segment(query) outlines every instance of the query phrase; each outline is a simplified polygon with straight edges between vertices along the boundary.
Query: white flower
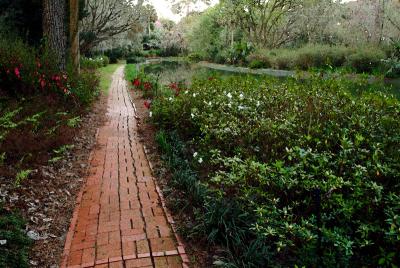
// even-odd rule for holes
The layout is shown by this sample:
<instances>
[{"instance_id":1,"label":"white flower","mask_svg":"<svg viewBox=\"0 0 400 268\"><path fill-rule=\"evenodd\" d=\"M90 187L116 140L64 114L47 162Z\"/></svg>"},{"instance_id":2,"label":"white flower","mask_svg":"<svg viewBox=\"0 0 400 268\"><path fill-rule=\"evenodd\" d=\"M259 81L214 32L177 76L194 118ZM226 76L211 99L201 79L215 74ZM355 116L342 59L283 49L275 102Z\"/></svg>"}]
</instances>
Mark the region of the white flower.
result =
<instances>
[{"instance_id":1,"label":"white flower","mask_svg":"<svg viewBox=\"0 0 400 268\"><path fill-rule=\"evenodd\" d=\"M191 112L191 117L194 118L196 116L192 113Z\"/></svg>"},{"instance_id":2,"label":"white flower","mask_svg":"<svg viewBox=\"0 0 400 268\"><path fill-rule=\"evenodd\" d=\"M260 105L260 101L257 101L257 102L256 106L259 107Z\"/></svg>"},{"instance_id":3,"label":"white flower","mask_svg":"<svg viewBox=\"0 0 400 268\"><path fill-rule=\"evenodd\" d=\"M185 92L184 90L184 94L188 94L188 93L187 89Z\"/></svg>"},{"instance_id":4,"label":"white flower","mask_svg":"<svg viewBox=\"0 0 400 268\"><path fill-rule=\"evenodd\" d=\"M228 98L232 98L232 97L231 93L228 93L227 96Z\"/></svg>"},{"instance_id":5,"label":"white flower","mask_svg":"<svg viewBox=\"0 0 400 268\"><path fill-rule=\"evenodd\" d=\"M168 100L171 101L174 99L171 97L169 97Z\"/></svg>"},{"instance_id":6,"label":"white flower","mask_svg":"<svg viewBox=\"0 0 400 268\"><path fill-rule=\"evenodd\" d=\"M193 156L195 159L198 154L197 152L196 152L195 153L194 151Z\"/></svg>"},{"instance_id":7,"label":"white flower","mask_svg":"<svg viewBox=\"0 0 400 268\"><path fill-rule=\"evenodd\" d=\"M152 112L150 112L149 115L149 117L152 117Z\"/></svg>"},{"instance_id":8,"label":"white flower","mask_svg":"<svg viewBox=\"0 0 400 268\"><path fill-rule=\"evenodd\" d=\"M238 108L238 110L243 110L245 108L243 106L239 105Z\"/></svg>"},{"instance_id":9,"label":"white flower","mask_svg":"<svg viewBox=\"0 0 400 268\"><path fill-rule=\"evenodd\" d=\"M193 93L193 97L196 97L198 95L195 93Z\"/></svg>"},{"instance_id":10,"label":"white flower","mask_svg":"<svg viewBox=\"0 0 400 268\"><path fill-rule=\"evenodd\" d=\"M204 160L200 157L198 160L198 164L199 162L201 164L203 161Z\"/></svg>"},{"instance_id":11,"label":"white flower","mask_svg":"<svg viewBox=\"0 0 400 268\"><path fill-rule=\"evenodd\" d=\"M240 99L243 99L244 97L244 95L242 93L239 95Z\"/></svg>"}]
</instances>

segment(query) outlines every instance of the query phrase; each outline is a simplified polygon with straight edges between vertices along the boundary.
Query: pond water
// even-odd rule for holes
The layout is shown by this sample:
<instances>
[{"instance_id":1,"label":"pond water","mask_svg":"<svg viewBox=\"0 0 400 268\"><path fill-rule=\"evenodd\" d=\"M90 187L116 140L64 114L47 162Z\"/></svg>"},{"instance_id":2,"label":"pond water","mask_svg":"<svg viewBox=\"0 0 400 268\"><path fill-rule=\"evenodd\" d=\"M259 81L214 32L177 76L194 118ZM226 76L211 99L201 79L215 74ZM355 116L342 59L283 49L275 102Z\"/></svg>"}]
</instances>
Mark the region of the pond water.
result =
<instances>
[{"instance_id":1,"label":"pond water","mask_svg":"<svg viewBox=\"0 0 400 268\"><path fill-rule=\"evenodd\" d=\"M217 69L209 68L196 64L192 64L186 61L172 60L154 60L146 63L141 66L145 72L157 76L161 84L167 85L173 82L183 82L190 85L192 80L195 78L199 79L204 78L206 79L210 77L217 76L229 77L230 76L251 76L261 78L270 75L253 73L249 74L245 73L240 68L238 72L233 72L231 67L227 67L227 69ZM398 79L386 79L384 83L372 85L371 88L379 88L379 89L395 96L400 100L400 78ZM289 78L284 77L279 73L277 78L282 81L283 81ZM363 87L361 90L365 90Z\"/></svg>"}]
</instances>

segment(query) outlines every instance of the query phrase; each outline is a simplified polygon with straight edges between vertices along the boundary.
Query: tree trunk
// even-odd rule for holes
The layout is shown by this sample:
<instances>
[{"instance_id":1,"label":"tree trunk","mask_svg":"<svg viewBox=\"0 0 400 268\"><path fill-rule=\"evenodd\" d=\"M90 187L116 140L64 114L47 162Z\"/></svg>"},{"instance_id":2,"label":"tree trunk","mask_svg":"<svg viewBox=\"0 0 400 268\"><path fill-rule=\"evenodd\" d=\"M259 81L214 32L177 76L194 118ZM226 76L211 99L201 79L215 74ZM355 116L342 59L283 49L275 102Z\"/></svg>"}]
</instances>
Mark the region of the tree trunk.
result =
<instances>
[{"instance_id":1,"label":"tree trunk","mask_svg":"<svg viewBox=\"0 0 400 268\"><path fill-rule=\"evenodd\" d=\"M54 52L57 58L60 70L64 71L66 68L66 44L65 19L66 15L65 8L65 0L43 0L43 34L46 39L48 47Z\"/></svg>"},{"instance_id":2,"label":"tree trunk","mask_svg":"<svg viewBox=\"0 0 400 268\"><path fill-rule=\"evenodd\" d=\"M384 15L384 0L375 0L375 10L376 14L375 17L374 35L376 44L380 45L382 38L383 31Z\"/></svg>"},{"instance_id":3,"label":"tree trunk","mask_svg":"<svg viewBox=\"0 0 400 268\"><path fill-rule=\"evenodd\" d=\"M79 73L80 71L80 59L79 42L79 0L71 0L69 1L70 5L70 50L71 58L74 69L75 72Z\"/></svg>"}]
</instances>

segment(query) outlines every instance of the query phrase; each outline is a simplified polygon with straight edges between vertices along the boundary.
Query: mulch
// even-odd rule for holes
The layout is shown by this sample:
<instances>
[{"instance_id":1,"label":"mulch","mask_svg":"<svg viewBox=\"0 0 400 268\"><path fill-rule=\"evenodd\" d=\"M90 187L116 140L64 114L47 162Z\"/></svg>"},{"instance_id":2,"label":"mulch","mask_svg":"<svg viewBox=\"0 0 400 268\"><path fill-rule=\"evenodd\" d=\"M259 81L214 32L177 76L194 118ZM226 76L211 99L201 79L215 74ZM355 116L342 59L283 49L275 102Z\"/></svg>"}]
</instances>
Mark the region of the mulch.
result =
<instances>
[{"instance_id":1,"label":"mulch","mask_svg":"<svg viewBox=\"0 0 400 268\"><path fill-rule=\"evenodd\" d=\"M75 131L73 138L70 143L74 146L66 155L63 159L53 164L40 165L36 166L31 177L22 182L21 187L15 187L13 180L4 176L0 176L0 200L3 204L4 209L11 211L18 210L27 221L26 229L28 236L34 239L34 244L29 255L30 267L58 267L64 247L65 238L69 227L77 195L82 185L89 155L95 143L95 139L97 128L104 123L107 100L106 96L100 96L92 105L91 112L82 116L82 121L79 127Z\"/></svg>"}]
</instances>

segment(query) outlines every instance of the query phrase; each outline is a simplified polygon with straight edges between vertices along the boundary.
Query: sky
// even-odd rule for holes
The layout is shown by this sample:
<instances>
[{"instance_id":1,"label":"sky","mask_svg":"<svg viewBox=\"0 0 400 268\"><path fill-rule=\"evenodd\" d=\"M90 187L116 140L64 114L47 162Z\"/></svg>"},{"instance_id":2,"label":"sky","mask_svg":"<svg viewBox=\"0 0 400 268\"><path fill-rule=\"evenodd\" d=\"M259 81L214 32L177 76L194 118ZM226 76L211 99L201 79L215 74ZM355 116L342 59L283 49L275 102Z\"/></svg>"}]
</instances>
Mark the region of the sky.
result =
<instances>
[{"instance_id":1,"label":"sky","mask_svg":"<svg viewBox=\"0 0 400 268\"><path fill-rule=\"evenodd\" d=\"M157 11L159 18L165 18L170 19L176 22L177 22L182 18L180 15L174 14L171 10L171 3L167 0L148 0L155 8ZM208 7L207 6L203 4L198 4L195 9L200 11L203 10ZM212 0L212 3L216 3L219 1L217 0Z\"/></svg>"}]
</instances>

